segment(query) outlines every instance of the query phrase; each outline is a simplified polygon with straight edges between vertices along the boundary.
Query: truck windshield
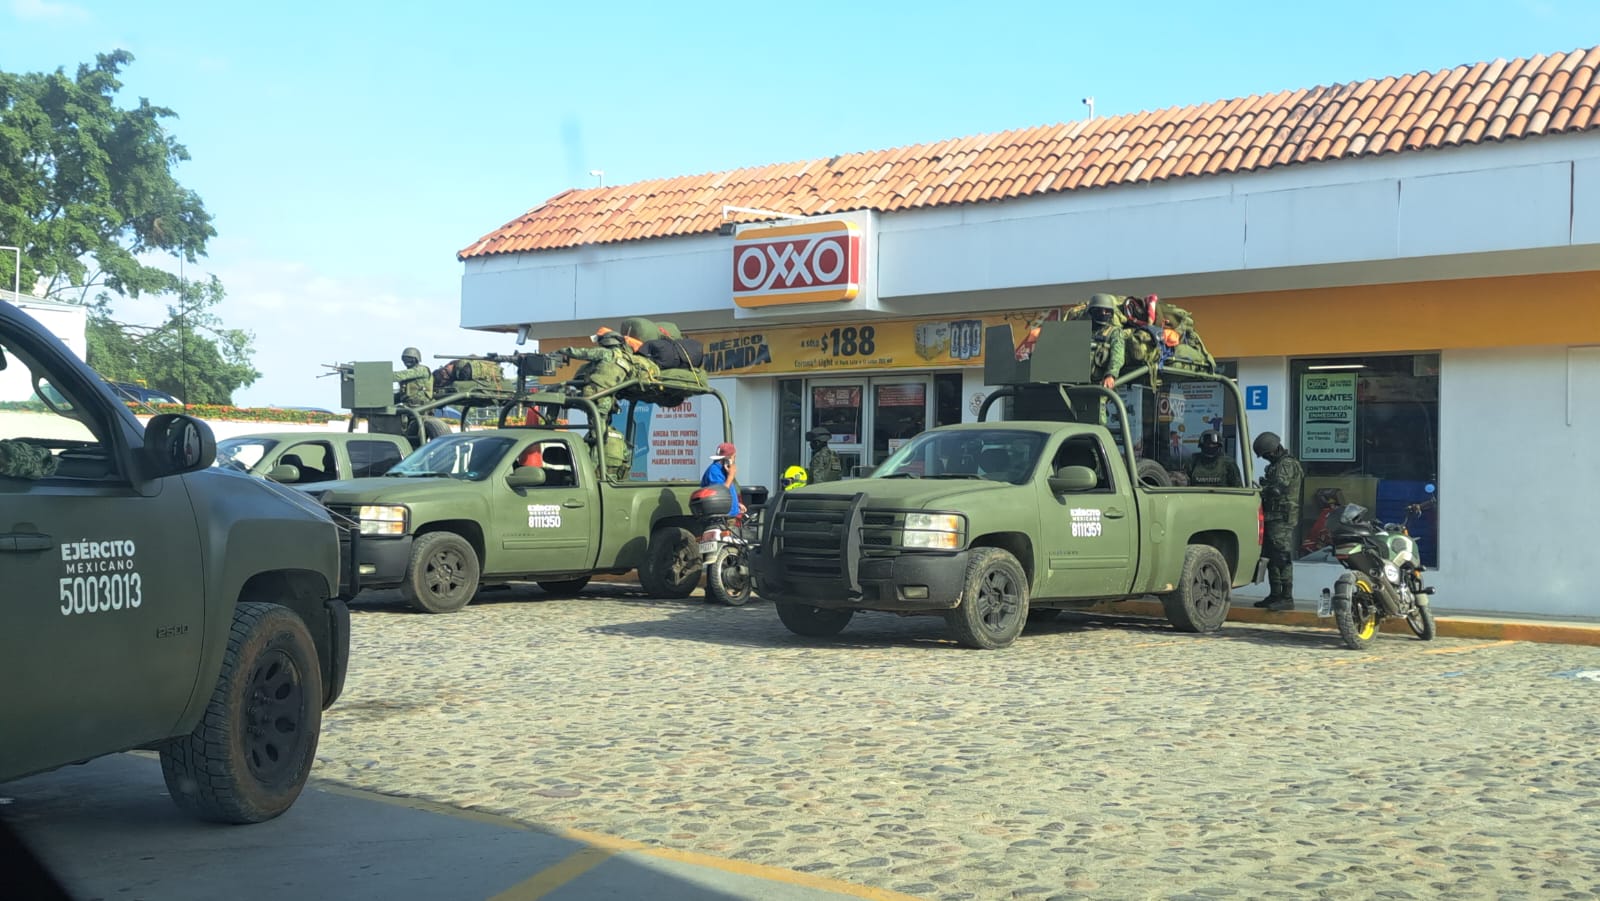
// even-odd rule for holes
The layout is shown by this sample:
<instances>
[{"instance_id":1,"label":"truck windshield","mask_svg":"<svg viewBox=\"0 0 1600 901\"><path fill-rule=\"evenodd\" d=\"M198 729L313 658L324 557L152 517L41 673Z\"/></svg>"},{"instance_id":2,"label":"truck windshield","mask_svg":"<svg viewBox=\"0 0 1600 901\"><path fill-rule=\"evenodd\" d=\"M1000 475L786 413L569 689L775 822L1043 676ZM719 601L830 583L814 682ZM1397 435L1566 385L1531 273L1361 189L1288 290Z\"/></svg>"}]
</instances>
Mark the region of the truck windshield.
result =
<instances>
[{"instance_id":1,"label":"truck windshield","mask_svg":"<svg viewBox=\"0 0 1600 901\"><path fill-rule=\"evenodd\" d=\"M916 437L889 457L872 476L879 478L926 478L979 479L1017 484L1029 480L1036 468L1047 436L1041 433L1012 429L977 430L963 429L958 431L926 432Z\"/></svg>"},{"instance_id":2,"label":"truck windshield","mask_svg":"<svg viewBox=\"0 0 1600 901\"><path fill-rule=\"evenodd\" d=\"M481 481L489 476L514 442L511 437L459 434L430 440L386 472L385 477L400 478L446 477L464 480Z\"/></svg>"},{"instance_id":3,"label":"truck windshield","mask_svg":"<svg viewBox=\"0 0 1600 901\"><path fill-rule=\"evenodd\" d=\"M261 461L279 442L273 439L240 437L225 440L218 443L214 466L247 472Z\"/></svg>"}]
</instances>

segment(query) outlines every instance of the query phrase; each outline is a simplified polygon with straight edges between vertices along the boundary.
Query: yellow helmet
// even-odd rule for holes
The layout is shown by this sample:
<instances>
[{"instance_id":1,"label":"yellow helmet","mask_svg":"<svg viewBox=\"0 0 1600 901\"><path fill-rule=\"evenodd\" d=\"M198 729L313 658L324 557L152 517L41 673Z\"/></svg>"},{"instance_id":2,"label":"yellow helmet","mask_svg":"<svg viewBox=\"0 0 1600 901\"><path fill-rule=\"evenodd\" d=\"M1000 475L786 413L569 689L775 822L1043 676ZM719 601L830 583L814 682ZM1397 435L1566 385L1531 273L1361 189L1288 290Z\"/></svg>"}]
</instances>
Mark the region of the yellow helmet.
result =
<instances>
[{"instance_id":1,"label":"yellow helmet","mask_svg":"<svg viewBox=\"0 0 1600 901\"><path fill-rule=\"evenodd\" d=\"M792 465L784 471L782 478L782 484L785 489L795 487L804 487L808 482L808 473L802 466Z\"/></svg>"}]
</instances>

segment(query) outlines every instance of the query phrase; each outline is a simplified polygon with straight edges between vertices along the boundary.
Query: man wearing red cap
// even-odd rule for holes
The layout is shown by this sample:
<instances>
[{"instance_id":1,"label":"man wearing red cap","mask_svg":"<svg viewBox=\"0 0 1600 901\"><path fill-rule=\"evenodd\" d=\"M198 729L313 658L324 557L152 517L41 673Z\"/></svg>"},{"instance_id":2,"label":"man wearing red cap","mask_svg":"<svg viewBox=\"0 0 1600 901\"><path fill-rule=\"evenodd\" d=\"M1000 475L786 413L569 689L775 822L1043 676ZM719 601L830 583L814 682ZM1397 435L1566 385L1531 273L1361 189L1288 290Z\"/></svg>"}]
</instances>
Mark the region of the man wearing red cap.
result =
<instances>
[{"instance_id":1,"label":"man wearing red cap","mask_svg":"<svg viewBox=\"0 0 1600 901\"><path fill-rule=\"evenodd\" d=\"M741 513L739 494L735 483L736 471L736 450L734 444L725 442L720 444L712 458L712 462L704 472L701 482L701 488L719 486L728 488L732 499L729 516L736 517Z\"/></svg>"}]
</instances>

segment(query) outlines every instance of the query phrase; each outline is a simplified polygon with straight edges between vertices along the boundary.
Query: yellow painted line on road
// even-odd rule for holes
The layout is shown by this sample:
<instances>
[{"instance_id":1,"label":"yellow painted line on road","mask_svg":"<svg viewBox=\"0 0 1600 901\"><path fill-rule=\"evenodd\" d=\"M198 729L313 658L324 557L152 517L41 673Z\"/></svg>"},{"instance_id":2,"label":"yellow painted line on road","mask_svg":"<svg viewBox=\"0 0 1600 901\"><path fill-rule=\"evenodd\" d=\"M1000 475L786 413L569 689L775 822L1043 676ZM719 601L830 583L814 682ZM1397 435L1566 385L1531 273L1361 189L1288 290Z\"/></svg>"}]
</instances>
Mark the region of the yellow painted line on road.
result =
<instances>
[{"instance_id":1,"label":"yellow painted line on road","mask_svg":"<svg viewBox=\"0 0 1600 901\"><path fill-rule=\"evenodd\" d=\"M492 897L489 901L536 901L590 871L615 855L613 850L597 847L588 847L545 869L526 880Z\"/></svg>"},{"instance_id":2,"label":"yellow painted line on road","mask_svg":"<svg viewBox=\"0 0 1600 901\"><path fill-rule=\"evenodd\" d=\"M1467 646L1432 649L1420 652L1424 654L1449 654L1474 652L1486 649L1516 644L1518 640L1505 640Z\"/></svg>"},{"instance_id":3,"label":"yellow painted line on road","mask_svg":"<svg viewBox=\"0 0 1600 901\"><path fill-rule=\"evenodd\" d=\"M342 796L387 804L525 832L535 832L589 846L494 897L494 901L533 901L621 853L635 853L668 861L698 866L731 874L874 901L926 901L916 896L783 868L724 858L702 853L668 848L592 831L535 825L494 814L465 809L423 799L390 795L322 780L314 780L315 789Z\"/></svg>"}]
</instances>

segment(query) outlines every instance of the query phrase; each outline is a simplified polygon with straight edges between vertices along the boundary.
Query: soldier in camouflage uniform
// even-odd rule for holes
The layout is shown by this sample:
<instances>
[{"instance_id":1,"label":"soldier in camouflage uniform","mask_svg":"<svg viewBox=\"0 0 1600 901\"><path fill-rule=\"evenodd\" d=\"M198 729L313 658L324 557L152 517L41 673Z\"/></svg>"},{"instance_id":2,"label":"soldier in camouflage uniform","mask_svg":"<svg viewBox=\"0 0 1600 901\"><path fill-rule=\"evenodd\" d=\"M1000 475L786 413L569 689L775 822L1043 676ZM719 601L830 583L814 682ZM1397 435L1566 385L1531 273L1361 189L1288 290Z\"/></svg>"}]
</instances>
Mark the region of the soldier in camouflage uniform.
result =
<instances>
[{"instance_id":1,"label":"soldier in camouflage uniform","mask_svg":"<svg viewBox=\"0 0 1600 901\"><path fill-rule=\"evenodd\" d=\"M1274 611L1285 611L1293 609L1293 563L1294 535L1298 520L1304 473L1301 463L1283 446L1276 433L1262 432L1253 442L1253 452L1269 462L1261 481L1262 506L1264 515L1265 545L1263 550L1267 557L1270 591L1268 596L1253 606Z\"/></svg>"},{"instance_id":2,"label":"soldier in camouflage uniform","mask_svg":"<svg viewBox=\"0 0 1600 901\"><path fill-rule=\"evenodd\" d=\"M393 377L398 386L395 396L396 402L409 406L416 406L428 403L433 399L434 376L430 369L421 363L422 355L417 347L406 347L402 354L402 362L407 368L395 371Z\"/></svg>"},{"instance_id":3,"label":"soldier in camouflage uniform","mask_svg":"<svg viewBox=\"0 0 1600 901\"><path fill-rule=\"evenodd\" d=\"M0 439L0 476L25 479L36 479L48 477L56 472L58 463L56 458L48 449L20 441L5 439Z\"/></svg>"},{"instance_id":4,"label":"soldier in camouflage uniform","mask_svg":"<svg viewBox=\"0 0 1600 901\"><path fill-rule=\"evenodd\" d=\"M625 346L622 336L603 326L592 338L598 346L593 348L567 347L556 352L570 358L588 361L573 377L577 395L591 397L600 392L616 387L633 376L633 353ZM615 396L610 396L593 401L602 419L608 420L616 405Z\"/></svg>"},{"instance_id":5,"label":"soldier in camouflage uniform","mask_svg":"<svg viewBox=\"0 0 1600 901\"><path fill-rule=\"evenodd\" d=\"M1222 441L1218 432L1209 429L1201 433L1199 440L1199 452L1188 460L1185 467L1189 486L1210 487L1242 487L1242 478L1238 467L1232 459L1224 457Z\"/></svg>"},{"instance_id":6,"label":"soldier in camouflage uniform","mask_svg":"<svg viewBox=\"0 0 1600 901\"><path fill-rule=\"evenodd\" d=\"M1088 304L1088 314L1093 326L1091 350L1091 380L1099 383L1104 387L1111 388L1120 374L1126 362L1126 340L1123 327L1117 320L1117 306L1115 298L1108 294L1097 294L1092 296ZM1105 426L1108 421L1108 401L1097 401L1099 425Z\"/></svg>"},{"instance_id":7,"label":"soldier in camouflage uniform","mask_svg":"<svg viewBox=\"0 0 1600 901\"><path fill-rule=\"evenodd\" d=\"M827 445L832 436L828 429L819 426L807 432L806 437L813 452L809 462L809 482L816 483L839 481L842 477L842 466L839 456Z\"/></svg>"}]
</instances>

